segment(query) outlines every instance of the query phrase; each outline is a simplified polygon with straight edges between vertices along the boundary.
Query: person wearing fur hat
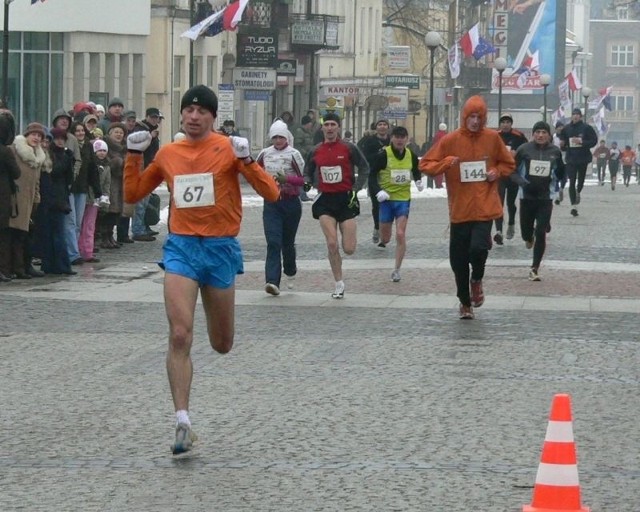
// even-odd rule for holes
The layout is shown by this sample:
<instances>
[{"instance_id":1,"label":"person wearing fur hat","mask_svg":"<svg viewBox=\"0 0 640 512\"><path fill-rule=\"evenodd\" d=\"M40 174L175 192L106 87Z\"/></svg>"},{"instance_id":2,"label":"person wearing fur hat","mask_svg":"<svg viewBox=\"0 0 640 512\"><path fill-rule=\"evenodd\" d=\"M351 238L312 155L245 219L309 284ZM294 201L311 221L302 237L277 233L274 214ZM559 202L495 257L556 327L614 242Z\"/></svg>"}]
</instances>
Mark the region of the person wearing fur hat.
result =
<instances>
[{"instance_id":1,"label":"person wearing fur hat","mask_svg":"<svg viewBox=\"0 0 640 512\"><path fill-rule=\"evenodd\" d=\"M175 441L171 449L175 455L190 451L196 438L192 431L188 409L193 370L191 355L195 310L199 293L202 297L211 348L220 353L229 353L234 343L235 275L243 273L242 250L237 239L242 219L242 200L239 179L241 175L267 201L278 201L280 191L275 180L251 158L249 142L246 138L223 135L212 130L217 116L218 102L216 94L203 84L187 89L181 100L180 109L186 140L164 145L150 164L143 170L143 153L151 143L152 135L147 131L134 132L127 137L128 150L125 167L125 201L135 204L166 180L171 196L169 211L169 233L164 243L161 267L165 270L164 291L169 328L169 345L166 364L175 412Z\"/></svg>"},{"instance_id":2,"label":"person wearing fur hat","mask_svg":"<svg viewBox=\"0 0 640 512\"><path fill-rule=\"evenodd\" d=\"M12 149L21 172L20 177L16 182L17 188L15 214L9 221L9 225L11 232L10 248L11 253L10 268L0 269L3 274L8 271L11 277L19 279L28 279L32 277L28 271L31 267L31 254L29 240L29 231L33 212L40 201L39 183L41 170L45 160L45 155L41 145L42 140L45 136L45 130L43 125L34 122L27 126L22 135L16 136Z\"/></svg>"},{"instance_id":3,"label":"person wearing fur hat","mask_svg":"<svg viewBox=\"0 0 640 512\"><path fill-rule=\"evenodd\" d=\"M532 128L533 140L520 146L515 154L516 172L511 175L511 180L520 187L520 227L522 236L528 250L533 248L533 260L529 272L529 281L540 281L539 269L546 247L546 235L549 230L554 200L560 189L560 184L565 176L565 167L560 149L552 144L551 127L544 121L537 121Z\"/></svg>"},{"instance_id":4,"label":"person wearing fur hat","mask_svg":"<svg viewBox=\"0 0 640 512\"><path fill-rule=\"evenodd\" d=\"M335 299L343 299L345 291L345 284L343 280L342 259L338 237L338 230L341 235L344 254L353 255L357 244L357 226L356 217L361 213L357 193L366 185L369 173L369 165L366 158L356 145L342 141L340 137L341 119L336 113L329 113L324 116L322 128L324 136L324 142L313 149L307 158L304 173L306 183L313 184L320 194L314 201L312 207L313 217L319 221L327 246L329 262L335 282L335 288L331 296Z\"/></svg>"},{"instance_id":5,"label":"person wearing fur hat","mask_svg":"<svg viewBox=\"0 0 640 512\"><path fill-rule=\"evenodd\" d=\"M285 122L279 119L270 126L269 135L272 145L264 149L258 154L257 162L279 183L280 193L279 201L273 202L264 201L263 214L263 225L267 246L267 252L265 264L265 291L272 295L280 295L282 271L287 277L287 287L291 290L297 272L295 240L302 211L300 191L304 184L302 172L304 168L304 160L300 152L288 142L293 138Z\"/></svg>"},{"instance_id":6,"label":"person wearing fur hat","mask_svg":"<svg viewBox=\"0 0 640 512\"><path fill-rule=\"evenodd\" d=\"M15 138L15 119L9 110L3 109L0 113L0 283L12 281L10 277L11 263L11 230L8 223L15 212L15 195L17 191L15 182L20 176L21 172L14 154L10 148Z\"/></svg>"},{"instance_id":7,"label":"person wearing fur hat","mask_svg":"<svg viewBox=\"0 0 640 512\"><path fill-rule=\"evenodd\" d=\"M481 96L476 95L469 98L462 109L460 128L448 134L427 152L420 161L419 168L423 173L432 176L444 174L447 187L450 224L450 239L449 256L456 283L460 319L474 319L473 307L481 307L485 299L482 281L491 244L491 231L493 220L501 216L503 209L498 192L498 178L509 176L514 170L515 160L496 131L486 127L487 119L487 105Z\"/></svg>"}]
</instances>

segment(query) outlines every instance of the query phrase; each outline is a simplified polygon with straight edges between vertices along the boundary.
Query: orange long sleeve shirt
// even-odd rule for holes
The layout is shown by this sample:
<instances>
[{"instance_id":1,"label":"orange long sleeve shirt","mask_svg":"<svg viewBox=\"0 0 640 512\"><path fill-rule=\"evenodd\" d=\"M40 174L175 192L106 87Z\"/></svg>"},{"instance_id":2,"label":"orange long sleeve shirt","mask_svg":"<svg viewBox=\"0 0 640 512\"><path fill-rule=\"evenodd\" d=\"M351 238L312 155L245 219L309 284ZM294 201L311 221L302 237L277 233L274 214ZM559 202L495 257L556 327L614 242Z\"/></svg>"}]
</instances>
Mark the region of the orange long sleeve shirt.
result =
<instances>
[{"instance_id":1,"label":"orange long sleeve shirt","mask_svg":"<svg viewBox=\"0 0 640 512\"><path fill-rule=\"evenodd\" d=\"M515 170L515 160L501 138L499 132L486 128L487 116L487 105L481 96L472 96L466 101L462 111L461 127L443 138L422 157L419 166L421 172L430 176L445 175L451 223L460 223L474 221L487 221L499 218L503 215L503 206L498 193L499 178L492 182L469 180L461 167L467 163L480 163L486 172L492 169L496 170L500 178L508 177ZM466 127L467 121L472 114L479 114L481 121L479 131L473 132ZM465 181L461 178L465 174ZM454 163L457 157L459 162Z\"/></svg>"},{"instance_id":2,"label":"orange long sleeve shirt","mask_svg":"<svg viewBox=\"0 0 640 512\"><path fill-rule=\"evenodd\" d=\"M246 165L236 157L228 138L212 132L208 137L197 141L185 140L163 146L146 169L142 170L143 155L135 153L127 153L124 174L124 196L127 203L137 203L165 180L170 191L169 230L173 234L220 237L233 237L239 234L242 215L242 203L239 178L241 173L257 193L271 203L279 198L279 189L274 179L256 163Z\"/></svg>"}]
</instances>

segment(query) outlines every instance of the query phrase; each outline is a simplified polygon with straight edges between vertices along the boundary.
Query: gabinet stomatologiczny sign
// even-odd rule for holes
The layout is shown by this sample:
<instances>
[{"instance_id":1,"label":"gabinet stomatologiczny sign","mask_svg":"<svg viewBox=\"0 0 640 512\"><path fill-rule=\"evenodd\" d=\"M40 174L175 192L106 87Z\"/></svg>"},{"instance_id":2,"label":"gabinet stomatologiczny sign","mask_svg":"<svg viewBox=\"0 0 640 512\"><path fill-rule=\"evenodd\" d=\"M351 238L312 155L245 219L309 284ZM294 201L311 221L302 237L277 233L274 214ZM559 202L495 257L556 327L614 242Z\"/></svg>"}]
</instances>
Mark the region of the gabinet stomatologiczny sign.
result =
<instances>
[{"instance_id":1,"label":"gabinet stomatologiczny sign","mask_svg":"<svg viewBox=\"0 0 640 512\"><path fill-rule=\"evenodd\" d=\"M278 64L278 30L252 28L251 33L242 33L237 35L237 67L244 67L277 68Z\"/></svg>"}]
</instances>

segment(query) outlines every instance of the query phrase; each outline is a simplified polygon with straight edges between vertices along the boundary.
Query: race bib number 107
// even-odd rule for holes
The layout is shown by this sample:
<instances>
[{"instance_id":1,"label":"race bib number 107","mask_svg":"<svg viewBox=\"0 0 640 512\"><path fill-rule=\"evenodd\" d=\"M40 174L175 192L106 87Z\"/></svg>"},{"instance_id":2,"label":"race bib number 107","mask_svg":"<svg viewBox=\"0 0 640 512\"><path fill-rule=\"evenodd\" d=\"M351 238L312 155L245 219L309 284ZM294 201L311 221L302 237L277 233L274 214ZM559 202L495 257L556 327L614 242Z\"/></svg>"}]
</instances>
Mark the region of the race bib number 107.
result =
<instances>
[{"instance_id":1,"label":"race bib number 107","mask_svg":"<svg viewBox=\"0 0 640 512\"><path fill-rule=\"evenodd\" d=\"M322 176L322 181L327 184L333 184L342 182L342 168L339 166L320 166L320 172Z\"/></svg>"},{"instance_id":2,"label":"race bib number 107","mask_svg":"<svg viewBox=\"0 0 640 512\"><path fill-rule=\"evenodd\" d=\"M191 174L174 177L173 185L174 183L173 197L174 203L177 208L191 208L215 205L214 182L213 174L209 173L201 173L199 174Z\"/></svg>"},{"instance_id":3,"label":"race bib number 107","mask_svg":"<svg viewBox=\"0 0 640 512\"><path fill-rule=\"evenodd\" d=\"M486 181L486 161L474 161L472 162L460 162L460 176L461 182L475 182Z\"/></svg>"}]
</instances>

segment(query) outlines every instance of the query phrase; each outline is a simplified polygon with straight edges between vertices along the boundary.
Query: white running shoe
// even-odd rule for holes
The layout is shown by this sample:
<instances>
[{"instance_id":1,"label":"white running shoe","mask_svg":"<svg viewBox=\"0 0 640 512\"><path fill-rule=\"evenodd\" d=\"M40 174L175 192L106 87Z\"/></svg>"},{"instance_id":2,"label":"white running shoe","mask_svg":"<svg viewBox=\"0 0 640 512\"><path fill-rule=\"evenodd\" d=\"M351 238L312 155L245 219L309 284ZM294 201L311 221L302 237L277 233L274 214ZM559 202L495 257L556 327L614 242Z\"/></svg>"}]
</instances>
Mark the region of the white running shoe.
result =
<instances>
[{"instance_id":1,"label":"white running shoe","mask_svg":"<svg viewBox=\"0 0 640 512\"><path fill-rule=\"evenodd\" d=\"M265 286L265 292L269 294L274 296L278 296L280 293L279 287L272 283L267 283Z\"/></svg>"},{"instance_id":2,"label":"white running shoe","mask_svg":"<svg viewBox=\"0 0 640 512\"><path fill-rule=\"evenodd\" d=\"M372 238L372 243L377 244L379 241L379 231L378 229L374 229L373 231Z\"/></svg>"},{"instance_id":3,"label":"white running shoe","mask_svg":"<svg viewBox=\"0 0 640 512\"><path fill-rule=\"evenodd\" d=\"M391 277L392 282L400 282L401 278L399 269L396 269L392 272Z\"/></svg>"},{"instance_id":4,"label":"white running shoe","mask_svg":"<svg viewBox=\"0 0 640 512\"><path fill-rule=\"evenodd\" d=\"M541 279L538 274L537 270L533 268L531 268L529 272L529 281L541 281Z\"/></svg>"},{"instance_id":5,"label":"white running shoe","mask_svg":"<svg viewBox=\"0 0 640 512\"><path fill-rule=\"evenodd\" d=\"M176 426L175 439L175 443L171 446L172 454L177 455L190 451L194 442L197 441L197 436L191 431L191 426L185 423L180 423Z\"/></svg>"},{"instance_id":6,"label":"white running shoe","mask_svg":"<svg viewBox=\"0 0 640 512\"><path fill-rule=\"evenodd\" d=\"M286 284L288 289L290 290L294 288L295 282L295 276L286 276Z\"/></svg>"},{"instance_id":7,"label":"white running shoe","mask_svg":"<svg viewBox=\"0 0 640 512\"><path fill-rule=\"evenodd\" d=\"M343 281L337 281L335 285L335 290L332 294L332 298L337 299L341 299L344 297L345 285Z\"/></svg>"}]
</instances>

